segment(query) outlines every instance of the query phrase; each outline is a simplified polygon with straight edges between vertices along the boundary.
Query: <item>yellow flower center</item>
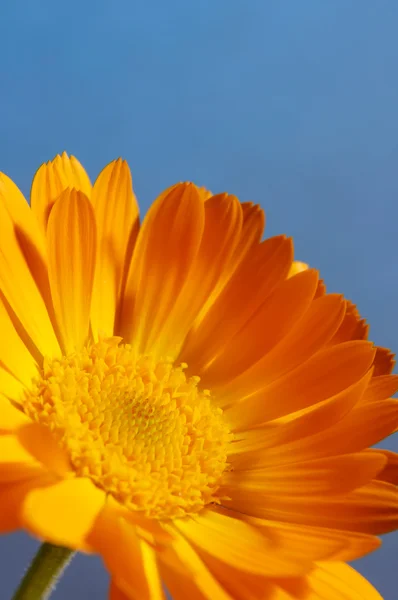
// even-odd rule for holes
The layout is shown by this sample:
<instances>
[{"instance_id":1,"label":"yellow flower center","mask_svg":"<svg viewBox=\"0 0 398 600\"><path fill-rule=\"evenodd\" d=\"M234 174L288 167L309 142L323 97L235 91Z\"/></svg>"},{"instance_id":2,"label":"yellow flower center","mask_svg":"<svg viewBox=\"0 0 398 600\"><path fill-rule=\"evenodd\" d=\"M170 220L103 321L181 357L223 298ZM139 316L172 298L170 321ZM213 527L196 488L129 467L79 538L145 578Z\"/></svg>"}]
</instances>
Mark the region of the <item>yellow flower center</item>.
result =
<instances>
[{"instance_id":1,"label":"yellow flower center","mask_svg":"<svg viewBox=\"0 0 398 600\"><path fill-rule=\"evenodd\" d=\"M199 390L199 377L187 378L184 372L185 365L175 367L170 360L155 361L151 356L137 356L130 345L120 343L120 338L110 338L88 346L81 352L58 359L45 359L40 377L24 400L25 412L34 420L48 427L68 454L77 476L89 477L101 488L131 509L141 511L148 517L171 518L197 512L208 503L217 501L216 494L222 474L227 466L227 446L233 438L222 416L222 410L214 405L209 392Z\"/></svg>"}]
</instances>

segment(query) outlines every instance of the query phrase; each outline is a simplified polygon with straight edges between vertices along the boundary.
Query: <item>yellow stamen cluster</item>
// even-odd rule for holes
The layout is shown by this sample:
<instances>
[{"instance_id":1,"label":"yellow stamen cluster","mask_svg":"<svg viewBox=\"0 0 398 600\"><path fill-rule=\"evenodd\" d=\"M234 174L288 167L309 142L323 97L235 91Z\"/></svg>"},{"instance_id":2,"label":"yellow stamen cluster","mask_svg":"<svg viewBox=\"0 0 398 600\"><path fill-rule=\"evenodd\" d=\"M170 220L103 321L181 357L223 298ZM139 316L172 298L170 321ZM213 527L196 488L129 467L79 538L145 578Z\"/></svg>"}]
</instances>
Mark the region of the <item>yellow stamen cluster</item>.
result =
<instances>
[{"instance_id":1,"label":"yellow stamen cluster","mask_svg":"<svg viewBox=\"0 0 398 600\"><path fill-rule=\"evenodd\" d=\"M185 364L175 368L170 360L155 361L151 356L137 356L130 345L120 343L120 338L109 338L87 346L83 351L59 359L45 360L40 378L25 397L24 404L25 412L34 420L48 427L68 454L73 468L78 476L89 477L101 488L131 509L141 511L148 517L169 518L195 513L208 503L217 501L216 493L221 477L227 465L227 447L232 438L223 418L222 411L214 405L209 392L198 389L199 377L187 378L184 371Z\"/></svg>"}]
</instances>

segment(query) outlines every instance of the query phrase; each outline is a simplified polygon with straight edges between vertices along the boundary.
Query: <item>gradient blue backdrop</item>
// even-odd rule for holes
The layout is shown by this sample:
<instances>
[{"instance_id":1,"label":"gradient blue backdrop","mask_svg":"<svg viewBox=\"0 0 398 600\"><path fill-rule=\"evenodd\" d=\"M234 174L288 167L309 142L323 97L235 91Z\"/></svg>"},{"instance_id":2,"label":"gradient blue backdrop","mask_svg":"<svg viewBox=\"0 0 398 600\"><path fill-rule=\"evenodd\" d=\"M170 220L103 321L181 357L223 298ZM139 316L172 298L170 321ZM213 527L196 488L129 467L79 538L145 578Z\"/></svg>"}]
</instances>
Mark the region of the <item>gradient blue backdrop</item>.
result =
<instances>
[{"instance_id":1,"label":"gradient blue backdrop","mask_svg":"<svg viewBox=\"0 0 398 600\"><path fill-rule=\"evenodd\" d=\"M267 212L269 235L285 232L294 236L297 256L319 268L331 291L341 291L356 302L371 324L371 336L379 344L398 348L397 300L398 100L398 3L394 0L289 0L235 0L83 1L14 0L0 3L0 167L28 193L32 176L39 164L65 149L79 157L93 178L109 160L121 155L131 164L136 191L144 211L162 188L179 180L190 179L215 191L229 190L243 199L259 201ZM106 599L107 577L98 559L81 556L75 560L53 596L57 600L92 598ZM38 543L21 534L0 538L0 598L7 600ZM356 564L389 600L397 599L398 539L398 534L387 536L382 550ZM388 440L387 447L398 450L398 440Z\"/></svg>"}]
</instances>

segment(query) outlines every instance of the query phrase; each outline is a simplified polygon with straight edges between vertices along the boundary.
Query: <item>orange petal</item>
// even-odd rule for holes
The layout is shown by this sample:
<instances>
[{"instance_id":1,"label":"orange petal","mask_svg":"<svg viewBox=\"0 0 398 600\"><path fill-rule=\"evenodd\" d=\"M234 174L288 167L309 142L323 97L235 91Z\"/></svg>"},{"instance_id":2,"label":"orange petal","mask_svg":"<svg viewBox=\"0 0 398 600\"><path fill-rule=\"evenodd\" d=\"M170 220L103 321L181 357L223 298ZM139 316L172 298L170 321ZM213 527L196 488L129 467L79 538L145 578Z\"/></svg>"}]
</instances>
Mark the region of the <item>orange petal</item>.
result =
<instances>
[{"instance_id":1,"label":"orange petal","mask_svg":"<svg viewBox=\"0 0 398 600\"><path fill-rule=\"evenodd\" d=\"M303 316L286 336L262 358L238 377L230 379L227 383L219 388L216 393L221 399L221 407L238 393L237 400L246 395L250 394L252 390L261 389L268 385L283 375L307 360L325 345L338 327L344 315L345 302L340 295L327 295L319 298L313 302Z\"/></svg>"},{"instance_id":2,"label":"orange petal","mask_svg":"<svg viewBox=\"0 0 398 600\"><path fill-rule=\"evenodd\" d=\"M18 230L7 209L4 201L0 200L0 288L10 307L17 317L26 333L31 339L40 352L45 355L52 356L59 354L59 347L47 309L39 288L32 274L26 254L26 248L22 245L18 235Z\"/></svg>"},{"instance_id":3,"label":"orange petal","mask_svg":"<svg viewBox=\"0 0 398 600\"><path fill-rule=\"evenodd\" d=\"M39 477L48 475L45 469L37 462L25 463L5 463L0 463L0 480L1 484L16 483L28 480L33 477Z\"/></svg>"},{"instance_id":4,"label":"orange petal","mask_svg":"<svg viewBox=\"0 0 398 600\"><path fill-rule=\"evenodd\" d=\"M0 504L1 508L0 515L0 531L4 533L23 527L20 514L23 503L26 497L32 490L50 485L53 479L41 471L36 474L20 481L7 481L0 485Z\"/></svg>"},{"instance_id":5,"label":"orange petal","mask_svg":"<svg viewBox=\"0 0 398 600\"><path fill-rule=\"evenodd\" d=\"M205 564L227 592L231 595L232 600L258 600L259 598L269 600L293 600L293 597L288 594L275 585L274 579L264 577L247 573L224 563L212 556L207 555L205 560ZM288 582L292 579L288 577Z\"/></svg>"},{"instance_id":6,"label":"orange petal","mask_svg":"<svg viewBox=\"0 0 398 600\"><path fill-rule=\"evenodd\" d=\"M131 596L126 595L119 587L117 587L116 583L112 580L110 584L109 593L109 600L130 600Z\"/></svg>"},{"instance_id":7,"label":"orange petal","mask_svg":"<svg viewBox=\"0 0 398 600\"><path fill-rule=\"evenodd\" d=\"M196 318L201 319L200 314L207 311L207 307L211 305L220 292L225 283L225 278L231 275L231 257L238 243L242 227L242 209L238 200L233 196L222 194L213 197L205 203L205 223L202 237L198 252L193 262L181 292L170 312L167 320L157 340L157 347L160 354L176 356L180 350L183 343Z\"/></svg>"},{"instance_id":8,"label":"orange petal","mask_svg":"<svg viewBox=\"0 0 398 600\"><path fill-rule=\"evenodd\" d=\"M156 345L156 338L163 327L174 304L184 285L199 248L204 226L204 204L194 184L181 184L174 187L166 197L162 196L152 205L144 220L138 236L131 263L123 303L121 322L121 334L127 341L131 341L140 353L151 352Z\"/></svg>"},{"instance_id":9,"label":"orange petal","mask_svg":"<svg viewBox=\"0 0 398 600\"><path fill-rule=\"evenodd\" d=\"M205 561L211 571L235 600L256 600L260 599L275 600L337 600L382 600L380 596L368 582L345 564L338 562L318 562L307 576L298 578L291 577L279 578L264 578L247 574L223 564L218 560L211 557Z\"/></svg>"},{"instance_id":10,"label":"orange petal","mask_svg":"<svg viewBox=\"0 0 398 600\"><path fill-rule=\"evenodd\" d=\"M320 598L323 600L355 600L383 600L381 596L372 585L351 567L343 563L329 563L319 563L315 569L306 577L306 581L309 588L308 593L300 597L304 600L313 600Z\"/></svg>"},{"instance_id":11,"label":"orange petal","mask_svg":"<svg viewBox=\"0 0 398 600\"><path fill-rule=\"evenodd\" d=\"M275 553L274 545L257 529L239 518L232 518L225 513L213 510L205 510L191 518L175 520L173 524L194 546L208 554L213 556L229 565L249 573L270 576L279 576L287 574L293 575L305 572L308 568L306 561L299 561L287 555Z\"/></svg>"},{"instance_id":12,"label":"orange petal","mask_svg":"<svg viewBox=\"0 0 398 600\"><path fill-rule=\"evenodd\" d=\"M24 500L21 517L23 525L34 534L58 545L64 545L70 548L82 550L90 550L86 538L92 527L105 501L105 493L98 488L87 478L64 479L46 488L34 489L29 492Z\"/></svg>"},{"instance_id":13,"label":"orange petal","mask_svg":"<svg viewBox=\"0 0 398 600\"><path fill-rule=\"evenodd\" d=\"M389 374L393 371L395 364L395 356L389 349L378 347L376 351L376 354L374 362L375 368L374 375L377 376Z\"/></svg>"},{"instance_id":14,"label":"orange petal","mask_svg":"<svg viewBox=\"0 0 398 600\"><path fill-rule=\"evenodd\" d=\"M20 480L25 480L44 473L42 465L28 452L14 435L0 435L0 480L4 485L4 482L16 482Z\"/></svg>"},{"instance_id":15,"label":"orange petal","mask_svg":"<svg viewBox=\"0 0 398 600\"><path fill-rule=\"evenodd\" d=\"M162 579L165 583L170 594L167 598L172 598L172 600L185 600L188 598L191 600L213 600L214 597L208 594L213 592L213 590L207 594L206 591L202 592L196 584L194 579L194 575L189 576L185 573L177 572L166 566L160 565L160 571ZM214 578L212 578L213 585L218 586L217 590L218 596L216 596L217 600L233 600L233 598L216 583ZM211 577L210 573L208 576Z\"/></svg>"},{"instance_id":16,"label":"orange petal","mask_svg":"<svg viewBox=\"0 0 398 600\"><path fill-rule=\"evenodd\" d=\"M101 554L109 571L113 576L115 584L130 598L134 600L160 600L164 598L163 592L158 570L155 550L144 540L138 536L136 528L121 517L119 511L115 511L107 502L102 509L97 518L88 539L94 550Z\"/></svg>"},{"instance_id":17,"label":"orange petal","mask_svg":"<svg viewBox=\"0 0 398 600\"><path fill-rule=\"evenodd\" d=\"M332 560L342 560L349 561L363 556L376 549L382 544L378 537L361 533L344 531L333 529L273 521L269 521L253 517L244 517L246 521L259 529L273 544L275 552L281 552L302 561L305 556L307 561Z\"/></svg>"},{"instance_id":18,"label":"orange petal","mask_svg":"<svg viewBox=\"0 0 398 600\"><path fill-rule=\"evenodd\" d=\"M355 305L351 302L347 301L347 308L345 316L338 330L330 343L333 345L351 340L362 340L367 339L368 331L368 327L365 319L361 319L358 311Z\"/></svg>"},{"instance_id":19,"label":"orange petal","mask_svg":"<svg viewBox=\"0 0 398 600\"><path fill-rule=\"evenodd\" d=\"M265 213L261 206L250 201L246 201L241 203L243 214L243 226L242 237L247 240L249 237L248 245L251 246L259 243L263 235L265 226Z\"/></svg>"},{"instance_id":20,"label":"orange petal","mask_svg":"<svg viewBox=\"0 0 398 600\"><path fill-rule=\"evenodd\" d=\"M238 375L243 372L258 361L287 335L308 309L313 299L317 284L318 277L316 272L311 269L281 283L252 316L224 347L220 347L220 352L213 362L201 372L203 384L212 388L230 380L231 374Z\"/></svg>"},{"instance_id":21,"label":"orange petal","mask_svg":"<svg viewBox=\"0 0 398 600\"><path fill-rule=\"evenodd\" d=\"M260 242L264 230L265 220L265 215L263 210L260 205L253 204L252 202L243 202L241 205L243 220L240 238L231 257L229 265L227 278L239 267L251 252Z\"/></svg>"},{"instance_id":22,"label":"orange petal","mask_svg":"<svg viewBox=\"0 0 398 600\"><path fill-rule=\"evenodd\" d=\"M298 562L310 565L314 560L321 560L333 557L337 553L344 547L344 543L339 536L334 535L333 530L323 530L319 528L314 528L288 523L280 523L273 521L267 521L248 516L245 520L259 530L267 539L272 544L273 552L279 555L287 555ZM236 516L231 510L231 515Z\"/></svg>"},{"instance_id":23,"label":"orange petal","mask_svg":"<svg viewBox=\"0 0 398 600\"><path fill-rule=\"evenodd\" d=\"M119 159L109 164L99 175L93 187L92 194L92 203L94 208L97 226L98 238L98 249L91 310L91 319L93 331L109 337L114 333L115 318L123 287L126 268L129 264L139 226L139 208L132 187L131 173L126 162Z\"/></svg>"},{"instance_id":24,"label":"orange petal","mask_svg":"<svg viewBox=\"0 0 398 600\"><path fill-rule=\"evenodd\" d=\"M335 335L329 343L333 345L351 340L364 340L368 338L369 327L365 319L361 318L356 306L351 302L347 301L347 310L344 319ZM374 376L390 374L394 368L395 362L394 355L389 349L377 347L374 362Z\"/></svg>"},{"instance_id":25,"label":"orange petal","mask_svg":"<svg viewBox=\"0 0 398 600\"><path fill-rule=\"evenodd\" d=\"M235 491L242 493L246 490L257 493L263 497L265 505L268 494L274 495L278 494L285 495L306 496L319 494L339 494L348 492L369 482L380 473L388 459L380 453L364 451L360 453L326 458L304 462L297 462L283 466L279 465L277 458L272 461L270 466L264 466L257 469L255 464L250 468L235 470L224 475L220 494L233 498Z\"/></svg>"},{"instance_id":26,"label":"orange petal","mask_svg":"<svg viewBox=\"0 0 398 600\"><path fill-rule=\"evenodd\" d=\"M192 374L201 375L204 368L227 344L231 339L252 316L266 299L284 279L290 264L293 252L291 241L281 236L266 240L252 250L222 291L198 322L194 324L192 329L188 336L180 353L178 361L186 362Z\"/></svg>"},{"instance_id":27,"label":"orange petal","mask_svg":"<svg viewBox=\"0 0 398 600\"><path fill-rule=\"evenodd\" d=\"M339 325L344 316L345 304L343 297L334 293L316 299L288 335L255 366L257 372L262 371L262 379L261 383L263 387L294 368L299 364L304 362L325 346Z\"/></svg>"},{"instance_id":28,"label":"orange petal","mask_svg":"<svg viewBox=\"0 0 398 600\"><path fill-rule=\"evenodd\" d=\"M155 552L151 546L142 540L138 540L138 556L132 547L130 538L128 548L128 556L134 559L134 563L130 562L128 565L128 572L125 573L127 578L119 577L121 566L119 561L116 579L117 583L126 593L128 598L135 600L165 600L162 583L161 582ZM132 563L136 567L133 571L132 567Z\"/></svg>"},{"instance_id":29,"label":"orange petal","mask_svg":"<svg viewBox=\"0 0 398 600\"><path fill-rule=\"evenodd\" d=\"M36 423L31 422L20 427L15 434L19 442L32 456L49 470L62 477L72 472L69 459L65 451L59 446L50 430L46 427Z\"/></svg>"},{"instance_id":30,"label":"orange petal","mask_svg":"<svg viewBox=\"0 0 398 600\"><path fill-rule=\"evenodd\" d=\"M109 523L113 528L113 521L118 518L122 518L129 524L133 526L138 536L153 545L160 546L166 544L170 544L174 539L171 533L164 528L161 521L157 521L153 519L144 516L138 512L131 511L117 501L112 496L108 496L106 505L102 511L100 516L102 523Z\"/></svg>"},{"instance_id":31,"label":"orange petal","mask_svg":"<svg viewBox=\"0 0 398 600\"><path fill-rule=\"evenodd\" d=\"M398 454L388 450L384 450L378 449L376 450L371 450L369 451L381 454L386 458L387 462L383 469L376 477L375 479L398 485Z\"/></svg>"},{"instance_id":32,"label":"orange petal","mask_svg":"<svg viewBox=\"0 0 398 600\"><path fill-rule=\"evenodd\" d=\"M77 159L73 156L68 156L65 151L62 155L57 155L53 160L46 163L41 166L36 173L32 183L31 194L31 206L44 235L46 231L48 220L53 204L63 191L69 188L80 190L88 197L90 197L91 191L91 184L87 174Z\"/></svg>"},{"instance_id":33,"label":"orange petal","mask_svg":"<svg viewBox=\"0 0 398 600\"><path fill-rule=\"evenodd\" d=\"M307 439L313 440L323 434L325 441L330 439L329 432L332 427L344 420L356 404L360 402L371 377L370 371L363 378L334 396L309 408L270 422L261 427L251 430L238 433L228 451L234 457L232 461L235 468L243 468L247 465L255 466L281 464L295 462L297 458L304 461L313 459L317 455L315 451L310 455L301 452L301 444L305 450L307 446ZM325 456L333 454L333 444L324 444L323 450L329 451ZM294 452L288 452L287 448L294 448ZM267 453L258 452L266 449Z\"/></svg>"},{"instance_id":34,"label":"orange petal","mask_svg":"<svg viewBox=\"0 0 398 600\"><path fill-rule=\"evenodd\" d=\"M191 545L180 535L171 548L165 550L159 554L160 568L160 572L163 579L174 600L184 600L188 598L194 600L234 600L234 597L228 594L222 586L212 574L198 554Z\"/></svg>"},{"instance_id":35,"label":"orange petal","mask_svg":"<svg viewBox=\"0 0 398 600\"><path fill-rule=\"evenodd\" d=\"M359 533L329 529L321 527L310 527L306 525L300 525L293 523L283 523L275 521L268 521L252 517L247 517L241 514L237 515L232 511L228 511L232 517L243 519L261 532L266 538L268 544L276 556L287 559L291 563L292 561L302 565L304 571L306 564L310 570L316 560L353 560L361 557L379 547L381 542L377 537ZM228 573L229 569L231 577L239 573L244 578L245 574L238 567L235 573L221 558L214 559L222 563L222 568ZM288 569L283 576L290 577ZM209 565L209 559L206 555L205 561ZM265 561L268 555L263 555Z\"/></svg>"},{"instance_id":36,"label":"orange petal","mask_svg":"<svg viewBox=\"0 0 398 600\"><path fill-rule=\"evenodd\" d=\"M234 510L258 517L306 525L367 533L377 535L391 531L398 527L398 490L389 483L375 481L349 493L330 497L320 496L271 496L267 496L266 502L256 493L235 494L233 500L224 500L224 504Z\"/></svg>"},{"instance_id":37,"label":"orange petal","mask_svg":"<svg viewBox=\"0 0 398 600\"><path fill-rule=\"evenodd\" d=\"M96 228L93 209L88 199L80 192L68 189L63 193L52 210L49 220L47 229L49 252L49 277L55 312L62 336L64 349L66 353L82 347L86 340L88 334L91 296L95 265L96 251Z\"/></svg>"},{"instance_id":38,"label":"orange petal","mask_svg":"<svg viewBox=\"0 0 398 600\"><path fill-rule=\"evenodd\" d=\"M295 441L267 450L267 457L269 461L276 460L281 464L288 464L294 460L297 455L302 460L310 460L316 457L353 453L372 446L382 440L395 431L398 425L398 400L388 400L364 405L362 402L338 422L322 429L315 435L299 439Z\"/></svg>"},{"instance_id":39,"label":"orange petal","mask_svg":"<svg viewBox=\"0 0 398 600\"><path fill-rule=\"evenodd\" d=\"M398 375L378 375L380 376L373 376L371 381L364 395L363 402L378 402L385 399L389 398L395 394L398 390Z\"/></svg>"},{"instance_id":40,"label":"orange petal","mask_svg":"<svg viewBox=\"0 0 398 600\"><path fill-rule=\"evenodd\" d=\"M337 394L357 381L367 372L373 361L374 351L370 342L354 341L327 348L318 353L312 358L269 386L241 402L233 404L230 408L225 410L225 415L233 428L242 430L311 406L323 401Z\"/></svg>"}]
</instances>

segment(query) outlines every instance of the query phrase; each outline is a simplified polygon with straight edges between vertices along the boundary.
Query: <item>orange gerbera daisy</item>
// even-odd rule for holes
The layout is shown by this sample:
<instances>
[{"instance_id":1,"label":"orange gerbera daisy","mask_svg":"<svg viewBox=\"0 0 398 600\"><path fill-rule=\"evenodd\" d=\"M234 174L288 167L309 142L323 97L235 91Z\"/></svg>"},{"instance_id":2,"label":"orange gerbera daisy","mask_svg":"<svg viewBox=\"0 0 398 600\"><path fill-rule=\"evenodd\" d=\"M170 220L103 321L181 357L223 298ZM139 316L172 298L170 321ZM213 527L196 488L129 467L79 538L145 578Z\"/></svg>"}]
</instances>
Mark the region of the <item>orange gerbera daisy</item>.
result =
<instances>
[{"instance_id":1,"label":"orange gerbera daisy","mask_svg":"<svg viewBox=\"0 0 398 600\"><path fill-rule=\"evenodd\" d=\"M292 241L282 235L261 242L265 217L259 207L226 194L213 195L187 182L170 187L155 201L140 226L128 165L119 159L106 167L93 185L77 160L64 154L41 167L33 180L30 208L18 188L3 174L0 180L0 397L0 525L3 532L22 527L47 542L101 555L112 575L111 600L157 600L164 597L162 581L176 600L335 600L374 600L381 596L346 563L380 546L376 536L398 527L397 454L368 448L392 433L398 426L398 401L389 398L398 388L391 354L367 341L367 327L353 306L337 294L327 294L317 272L293 261Z\"/></svg>"}]
</instances>

